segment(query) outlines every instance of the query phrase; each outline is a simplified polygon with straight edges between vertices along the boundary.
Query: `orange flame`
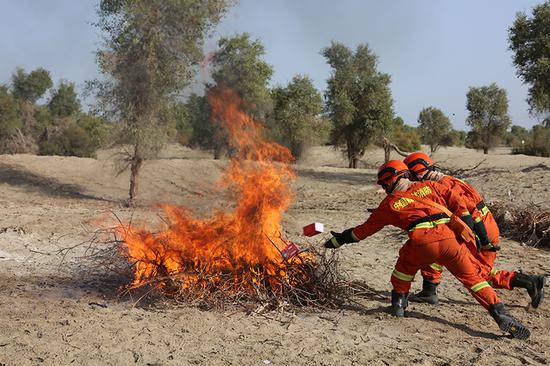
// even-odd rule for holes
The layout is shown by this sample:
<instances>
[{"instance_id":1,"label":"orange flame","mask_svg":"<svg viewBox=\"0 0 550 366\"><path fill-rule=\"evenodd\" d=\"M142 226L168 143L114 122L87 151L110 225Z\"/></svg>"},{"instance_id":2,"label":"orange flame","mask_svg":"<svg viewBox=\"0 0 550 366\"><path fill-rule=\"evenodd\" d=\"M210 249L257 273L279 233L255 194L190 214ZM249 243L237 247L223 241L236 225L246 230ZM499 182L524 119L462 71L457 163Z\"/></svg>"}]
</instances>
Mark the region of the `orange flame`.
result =
<instances>
[{"instance_id":1,"label":"orange flame","mask_svg":"<svg viewBox=\"0 0 550 366\"><path fill-rule=\"evenodd\" d=\"M134 266L134 285L138 286L150 280L164 276L179 277L184 287L200 284L206 277L209 285L216 284L222 276L231 277L235 284L248 284L252 287L275 276L280 280L285 277L287 263L283 259L280 251L288 244L281 236L281 216L289 206L292 197L289 184L296 176L292 167L293 157L288 149L280 145L266 140L263 125L243 112L244 103L232 90L218 89L209 94L208 98L212 109L212 120L222 126L227 133L229 145L234 154L220 184L229 188L235 204L234 208L216 212L208 219L195 219L188 208L169 205L161 206L167 218L167 226L156 233L130 226L120 226L118 230L127 246L127 255ZM276 284L268 283L272 287Z\"/></svg>"}]
</instances>

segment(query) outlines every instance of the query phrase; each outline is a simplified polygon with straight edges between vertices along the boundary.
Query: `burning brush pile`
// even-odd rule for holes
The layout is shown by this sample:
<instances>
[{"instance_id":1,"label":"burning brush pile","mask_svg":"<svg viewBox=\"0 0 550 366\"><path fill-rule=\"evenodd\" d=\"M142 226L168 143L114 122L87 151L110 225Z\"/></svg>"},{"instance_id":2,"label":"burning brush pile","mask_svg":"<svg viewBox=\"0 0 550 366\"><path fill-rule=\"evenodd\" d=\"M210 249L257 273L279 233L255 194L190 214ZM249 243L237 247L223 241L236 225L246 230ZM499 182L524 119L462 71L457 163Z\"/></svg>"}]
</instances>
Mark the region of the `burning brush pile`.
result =
<instances>
[{"instance_id":1,"label":"burning brush pile","mask_svg":"<svg viewBox=\"0 0 550 366\"><path fill-rule=\"evenodd\" d=\"M169 297L195 305L221 305L229 303L248 301L276 304L315 305L328 306L337 304L346 291L338 274L336 257L329 258L311 249L300 252L294 244L284 239L280 222L283 214L291 203L292 194L289 186L296 176L292 167L293 157L288 149L265 139L263 125L242 111L244 103L234 92L226 89L209 94L213 122L221 125L226 132L229 146L234 154L220 184L231 193L232 201L231 208L215 212L208 219L196 219L189 208L162 204L165 224L154 232L131 224L120 224L115 230L122 253L132 265L133 281L129 288L152 288Z\"/></svg>"}]
</instances>

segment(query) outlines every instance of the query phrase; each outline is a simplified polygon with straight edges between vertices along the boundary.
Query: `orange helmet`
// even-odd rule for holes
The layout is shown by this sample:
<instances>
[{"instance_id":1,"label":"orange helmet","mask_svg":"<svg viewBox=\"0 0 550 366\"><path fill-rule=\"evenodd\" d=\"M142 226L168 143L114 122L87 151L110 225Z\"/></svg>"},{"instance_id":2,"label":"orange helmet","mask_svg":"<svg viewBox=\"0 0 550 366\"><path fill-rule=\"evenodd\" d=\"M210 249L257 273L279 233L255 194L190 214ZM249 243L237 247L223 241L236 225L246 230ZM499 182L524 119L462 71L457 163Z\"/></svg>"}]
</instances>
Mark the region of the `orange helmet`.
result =
<instances>
[{"instance_id":1,"label":"orange helmet","mask_svg":"<svg viewBox=\"0 0 550 366\"><path fill-rule=\"evenodd\" d=\"M410 171L413 177L419 180L425 174L421 174L433 169L433 162L431 158L426 154L422 152L414 152L407 156L404 160L404 162Z\"/></svg>"},{"instance_id":2,"label":"orange helmet","mask_svg":"<svg viewBox=\"0 0 550 366\"><path fill-rule=\"evenodd\" d=\"M392 188L397 182L400 178L408 176L408 169L406 165L402 162L398 160L391 160L381 165L378 171L378 175L377 184L381 185L385 188L388 187Z\"/></svg>"}]
</instances>

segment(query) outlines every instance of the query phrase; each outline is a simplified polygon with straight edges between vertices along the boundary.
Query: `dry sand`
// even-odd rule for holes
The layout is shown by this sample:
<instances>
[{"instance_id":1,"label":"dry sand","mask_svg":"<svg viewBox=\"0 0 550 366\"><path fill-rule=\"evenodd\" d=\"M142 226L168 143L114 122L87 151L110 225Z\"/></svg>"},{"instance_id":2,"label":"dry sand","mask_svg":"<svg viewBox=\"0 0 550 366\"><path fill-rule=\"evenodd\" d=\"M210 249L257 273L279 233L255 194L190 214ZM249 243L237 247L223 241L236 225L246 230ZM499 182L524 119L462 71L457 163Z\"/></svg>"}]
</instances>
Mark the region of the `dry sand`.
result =
<instances>
[{"instance_id":1,"label":"dry sand","mask_svg":"<svg viewBox=\"0 0 550 366\"><path fill-rule=\"evenodd\" d=\"M78 271L81 248L74 251L64 259L53 251L86 241L99 222L110 219L110 211L127 218L133 211L120 205L127 195L128 174L114 177L113 152L103 151L97 160L66 157L0 156L0 353L0 365L266 365L411 365L532 365L550 363L550 307L546 302L538 310L528 309L528 297L524 289L500 292L512 313L531 327L532 337L524 342L510 339L501 333L488 315L448 272L440 289L441 304L435 307L421 304L411 304L406 318L396 320L387 313L390 287L389 278L404 236L395 229L385 229L363 242L340 249L344 267L349 269L351 278L361 279L370 286L370 292L359 300L367 310L346 309L327 311L250 314L234 309L223 311L169 306L141 307L129 298L118 298L115 283ZM295 184L295 202L284 217L283 224L287 235L298 243L321 243L327 235L307 239L300 235L302 226L313 221L324 222L328 230L340 230L363 222L368 216L366 209L375 206L384 196L374 184L375 168L382 161L382 151L369 151L358 170L348 170L340 154L327 147L315 147L297 166L298 178ZM169 202L200 207L203 212L224 203L223 195L216 192L213 184L227 163L212 160L208 154L171 145L158 160L145 163L136 215L156 221L154 203ZM435 159L440 165L454 169L468 168L486 159L480 167L463 175L491 201L498 200L549 209L550 159L508 155L504 148L485 156L477 152L458 148L445 148L436 153ZM549 274L550 251L534 249L504 238L497 264L500 268ZM417 289L421 282L418 275L413 287ZM214 193L218 199L204 199Z\"/></svg>"}]
</instances>

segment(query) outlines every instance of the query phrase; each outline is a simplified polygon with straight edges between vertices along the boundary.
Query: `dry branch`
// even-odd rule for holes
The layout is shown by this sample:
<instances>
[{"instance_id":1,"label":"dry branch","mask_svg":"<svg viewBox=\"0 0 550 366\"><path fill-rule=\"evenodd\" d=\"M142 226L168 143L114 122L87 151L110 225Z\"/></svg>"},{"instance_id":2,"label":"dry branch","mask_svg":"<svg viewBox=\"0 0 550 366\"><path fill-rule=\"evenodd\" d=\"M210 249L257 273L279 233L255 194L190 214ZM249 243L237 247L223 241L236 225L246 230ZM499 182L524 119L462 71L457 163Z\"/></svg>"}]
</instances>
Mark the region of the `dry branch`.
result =
<instances>
[{"instance_id":1,"label":"dry branch","mask_svg":"<svg viewBox=\"0 0 550 366\"><path fill-rule=\"evenodd\" d=\"M487 159L483 159L472 167L459 169L455 169L444 167L437 165L437 169L445 174L450 175L457 177L461 177L466 175L465 174L473 171L480 167L486 160Z\"/></svg>"},{"instance_id":2,"label":"dry branch","mask_svg":"<svg viewBox=\"0 0 550 366\"><path fill-rule=\"evenodd\" d=\"M527 245L535 247L545 247L550 248L550 211L541 211L537 206L519 207L514 207L509 204L505 204L501 202L492 202L489 207L498 224L502 235L506 236L515 240L521 241Z\"/></svg>"},{"instance_id":3,"label":"dry branch","mask_svg":"<svg viewBox=\"0 0 550 366\"><path fill-rule=\"evenodd\" d=\"M224 308L230 306L241 306L250 311L257 311L259 304L261 309L269 310L286 308L335 308L347 303L355 303L351 296L363 290L346 279L347 275L340 269L338 251L317 250L318 245L309 246L289 262L281 258L286 274L281 277L278 273L270 274L267 270L260 268L247 268L254 276L245 273L237 276L231 272L213 274L196 266L187 272L169 273L159 260L155 276L146 280L132 284L132 274L137 263L130 263L125 253L127 245L117 236L115 228L108 228L94 232L90 241L61 249L57 252L64 257L77 248L84 249L84 254L79 261L79 270L85 272L91 277L116 278L119 285L121 279L126 282L119 290L121 296L136 299L135 303L168 300L175 304L182 304L204 308Z\"/></svg>"},{"instance_id":4,"label":"dry branch","mask_svg":"<svg viewBox=\"0 0 550 366\"><path fill-rule=\"evenodd\" d=\"M411 153L409 152L405 152L399 149L399 147L395 144L391 142L388 138L384 137L383 141L383 145L384 149L389 148L389 149L393 149L395 152L404 157L406 157Z\"/></svg>"}]
</instances>

